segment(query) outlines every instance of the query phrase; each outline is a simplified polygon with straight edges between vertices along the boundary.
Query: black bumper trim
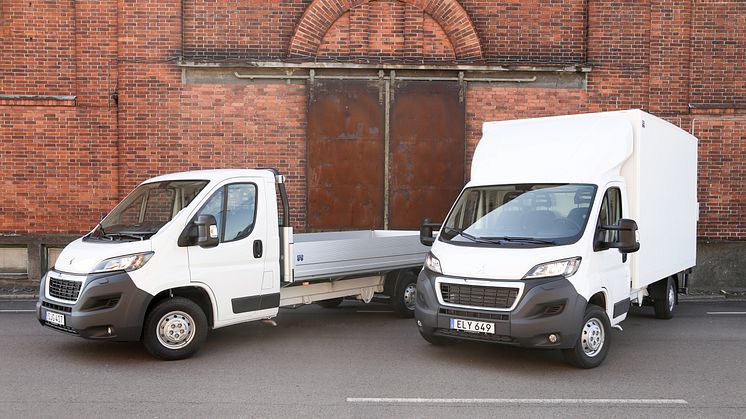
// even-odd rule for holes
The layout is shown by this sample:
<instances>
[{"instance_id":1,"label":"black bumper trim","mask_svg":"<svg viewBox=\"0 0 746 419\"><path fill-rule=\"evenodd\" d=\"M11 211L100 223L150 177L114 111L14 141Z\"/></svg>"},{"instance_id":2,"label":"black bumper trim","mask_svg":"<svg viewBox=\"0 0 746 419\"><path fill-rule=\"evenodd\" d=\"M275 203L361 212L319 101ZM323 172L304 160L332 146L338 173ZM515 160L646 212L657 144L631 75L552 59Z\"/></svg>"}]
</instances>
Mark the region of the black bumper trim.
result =
<instances>
[{"instance_id":1,"label":"black bumper trim","mask_svg":"<svg viewBox=\"0 0 746 419\"><path fill-rule=\"evenodd\" d=\"M88 275L83 282L78 300L73 304L65 304L58 301L47 300L45 295L42 291L36 306L37 318L42 325L67 334L77 335L85 338L121 341L135 341L140 340L145 313L153 296L138 288L127 273L122 271ZM64 315L64 325L59 325L48 322L45 316L47 311ZM41 290L45 290L47 276L42 277ZM104 300L110 301L107 305L98 304Z\"/></svg>"},{"instance_id":2,"label":"black bumper trim","mask_svg":"<svg viewBox=\"0 0 746 419\"><path fill-rule=\"evenodd\" d=\"M524 290L520 300L512 311L499 313L493 311L476 309L458 310L440 304L436 297L435 280L438 275L423 269L418 278L415 315L421 328L427 333L456 339L475 340L510 344L527 347L546 348L568 348L574 345L579 335L580 327L587 302L564 277L557 277L522 281ZM495 335L458 331L450 328L450 318L456 318L490 322L494 324ZM554 343L549 341L550 333L560 338Z\"/></svg>"}]
</instances>

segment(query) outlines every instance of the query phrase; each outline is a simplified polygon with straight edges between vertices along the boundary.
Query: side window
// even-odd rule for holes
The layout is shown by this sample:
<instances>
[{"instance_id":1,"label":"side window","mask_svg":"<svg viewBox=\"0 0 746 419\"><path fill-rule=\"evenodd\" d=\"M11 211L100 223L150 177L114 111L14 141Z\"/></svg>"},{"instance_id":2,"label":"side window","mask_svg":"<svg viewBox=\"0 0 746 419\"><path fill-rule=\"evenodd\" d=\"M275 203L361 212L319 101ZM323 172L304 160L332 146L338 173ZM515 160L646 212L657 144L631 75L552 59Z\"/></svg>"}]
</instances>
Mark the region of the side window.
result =
<instances>
[{"instance_id":1,"label":"side window","mask_svg":"<svg viewBox=\"0 0 746 419\"><path fill-rule=\"evenodd\" d=\"M212 214L217 221L218 233L221 242L228 242L242 239L248 236L253 229L255 220L257 188L255 184L230 184L214 193L196 215Z\"/></svg>"},{"instance_id":2,"label":"side window","mask_svg":"<svg viewBox=\"0 0 746 419\"><path fill-rule=\"evenodd\" d=\"M605 194L601 206L599 216L598 225L618 225L618 224L622 217L622 210L621 191L617 188L609 188ZM604 241L617 241L619 232L618 231L602 230L600 239Z\"/></svg>"},{"instance_id":3,"label":"side window","mask_svg":"<svg viewBox=\"0 0 746 419\"><path fill-rule=\"evenodd\" d=\"M253 184L235 184L227 186L227 191L225 233L222 241L227 242L237 240L247 237L253 229L255 217L255 212L256 186Z\"/></svg>"},{"instance_id":4,"label":"side window","mask_svg":"<svg viewBox=\"0 0 746 419\"><path fill-rule=\"evenodd\" d=\"M222 238L223 222L223 212L224 190L226 188L222 188L214 193L200 210L198 211L197 216L202 215L213 215L217 222L218 232L218 236Z\"/></svg>"}]
</instances>

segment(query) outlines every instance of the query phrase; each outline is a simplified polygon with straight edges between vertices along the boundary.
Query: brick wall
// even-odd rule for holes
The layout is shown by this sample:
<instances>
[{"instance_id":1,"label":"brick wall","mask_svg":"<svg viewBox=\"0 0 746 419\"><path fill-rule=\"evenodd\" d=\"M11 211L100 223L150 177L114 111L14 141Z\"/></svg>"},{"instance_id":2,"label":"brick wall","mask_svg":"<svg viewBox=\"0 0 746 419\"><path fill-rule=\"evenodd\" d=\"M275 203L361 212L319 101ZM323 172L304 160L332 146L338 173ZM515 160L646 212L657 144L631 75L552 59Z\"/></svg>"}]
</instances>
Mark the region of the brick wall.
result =
<instances>
[{"instance_id":1,"label":"brick wall","mask_svg":"<svg viewBox=\"0 0 746 419\"><path fill-rule=\"evenodd\" d=\"M297 209L293 224L302 229L305 225L305 128L306 90L302 85L271 83L248 85L185 85L176 61L182 54L188 58L290 61L409 62L484 64L586 64L592 66L586 89L514 88L471 84L466 92L468 160L484 120L640 107L665 117L701 137L699 198L702 204L699 236L715 239L746 239L746 197L743 186L746 75L743 58L746 54L746 5L743 1L653 0L454 1L450 0L368 1L359 0L183 1L183 39L181 23L182 5L179 0L33 1L2 0L0 8L0 120L0 180L5 191L0 198L0 233L74 233L86 230L136 183L155 174L199 168L275 165L288 174L292 206ZM14 99L6 95L72 95L76 100Z\"/></svg>"}]
</instances>

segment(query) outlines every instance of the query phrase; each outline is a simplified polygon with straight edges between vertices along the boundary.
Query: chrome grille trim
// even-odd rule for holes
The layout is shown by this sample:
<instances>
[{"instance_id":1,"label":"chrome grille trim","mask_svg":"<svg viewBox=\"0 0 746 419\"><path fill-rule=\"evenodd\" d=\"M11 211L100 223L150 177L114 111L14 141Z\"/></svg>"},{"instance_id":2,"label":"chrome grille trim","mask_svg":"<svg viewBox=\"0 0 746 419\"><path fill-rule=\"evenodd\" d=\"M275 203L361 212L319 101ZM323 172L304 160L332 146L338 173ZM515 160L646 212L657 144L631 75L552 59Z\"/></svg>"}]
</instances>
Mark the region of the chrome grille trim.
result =
<instances>
[{"instance_id":1,"label":"chrome grille trim","mask_svg":"<svg viewBox=\"0 0 746 419\"><path fill-rule=\"evenodd\" d=\"M524 292L525 284L519 280L513 281L498 281L478 280L444 277L437 277L435 280L435 286L438 302L443 306L460 308L504 312L513 311L518 304ZM514 289L517 293L512 303L509 307L500 308L470 305L466 304L457 304L445 301L443 294L441 284L450 284L459 286L476 287L482 287L503 288Z\"/></svg>"}]
</instances>

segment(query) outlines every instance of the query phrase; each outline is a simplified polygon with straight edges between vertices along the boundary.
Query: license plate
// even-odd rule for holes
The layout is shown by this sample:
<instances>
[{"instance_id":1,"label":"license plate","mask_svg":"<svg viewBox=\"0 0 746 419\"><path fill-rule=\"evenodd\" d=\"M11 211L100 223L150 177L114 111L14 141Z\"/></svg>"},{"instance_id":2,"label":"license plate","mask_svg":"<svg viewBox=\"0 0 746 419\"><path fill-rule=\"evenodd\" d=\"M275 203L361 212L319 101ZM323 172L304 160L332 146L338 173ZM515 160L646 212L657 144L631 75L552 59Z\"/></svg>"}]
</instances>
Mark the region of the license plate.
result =
<instances>
[{"instance_id":1,"label":"license plate","mask_svg":"<svg viewBox=\"0 0 746 419\"><path fill-rule=\"evenodd\" d=\"M63 314L52 312L50 311L46 311L45 316L46 321L50 323L62 326L66 325L65 324L65 318Z\"/></svg>"},{"instance_id":2,"label":"license plate","mask_svg":"<svg viewBox=\"0 0 746 419\"><path fill-rule=\"evenodd\" d=\"M452 329L470 332L479 333L483 333L494 334L495 330L494 323L477 321L460 319L455 319L451 318L450 321L450 328Z\"/></svg>"}]
</instances>

